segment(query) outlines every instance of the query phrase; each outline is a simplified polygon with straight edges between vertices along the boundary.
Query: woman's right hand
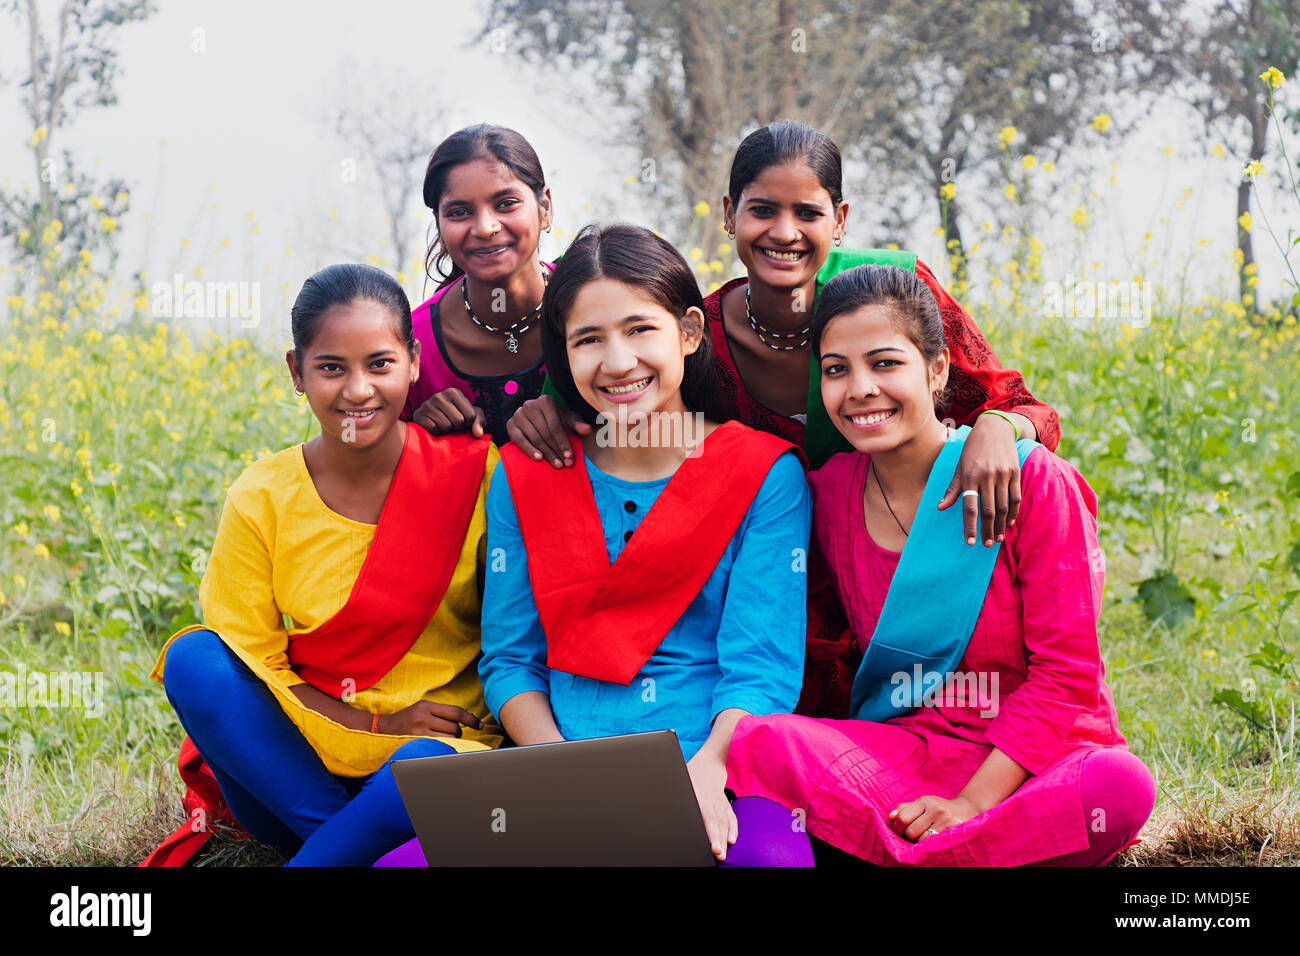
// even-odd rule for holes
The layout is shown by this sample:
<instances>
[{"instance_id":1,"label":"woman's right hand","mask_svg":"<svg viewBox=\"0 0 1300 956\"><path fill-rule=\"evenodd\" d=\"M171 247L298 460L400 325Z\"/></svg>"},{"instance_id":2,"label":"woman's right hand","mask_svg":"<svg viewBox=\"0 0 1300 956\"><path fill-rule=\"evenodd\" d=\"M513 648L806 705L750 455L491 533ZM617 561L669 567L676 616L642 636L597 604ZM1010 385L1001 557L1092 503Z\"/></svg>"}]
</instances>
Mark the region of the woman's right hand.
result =
<instances>
[{"instance_id":1,"label":"woman's right hand","mask_svg":"<svg viewBox=\"0 0 1300 956\"><path fill-rule=\"evenodd\" d=\"M507 432L510 441L535 460L545 458L556 468L573 466L574 460L568 434L589 435L594 429L576 413L562 406L552 395L542 395L524 402L507 423Z\"/></svg>"},{"instance_id":2,"label":"woman's right hand","mask_svg":"<svg viewBox=\"0 0 1300 956\"><path fill-rule=\"evenodd\" d=\"M421 700L395 713L380 716L377 728L379 734L410 736L449 736L460 737L462 725L478 730L483 729L483 724L473 713L458 706Z\"/></svg>"},{"instance_id":3,"label":"woman's right hand","mask_svg":"<svg viewBox=\"0 0 1300 956\"><path fill-rule=\"evenodd\" d=\"M475 406L457 387L450 387L434 394L417 409L412 420L434 436L467 430L472 432L474 438L481 438L485 430L485 416L483 410Z\"/></svg>"}]
</instances>

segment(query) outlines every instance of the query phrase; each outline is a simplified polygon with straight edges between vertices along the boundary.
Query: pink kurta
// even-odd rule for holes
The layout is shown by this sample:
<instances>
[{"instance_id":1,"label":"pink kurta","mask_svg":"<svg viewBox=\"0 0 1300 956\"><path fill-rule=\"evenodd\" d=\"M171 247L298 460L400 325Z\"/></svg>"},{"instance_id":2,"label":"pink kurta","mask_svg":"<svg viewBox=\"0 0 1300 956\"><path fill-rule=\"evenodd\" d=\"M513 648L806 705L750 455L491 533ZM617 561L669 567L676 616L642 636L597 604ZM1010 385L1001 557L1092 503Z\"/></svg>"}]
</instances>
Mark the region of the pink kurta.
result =
<instances>
[{"instance_id":1,"label":"pink kurta","mask_svg":"<svg viewBox=\"0 0 1300 956\"><path fill-rule=\"evenodd\" d=\"M1096 495L1074 468L1042 446L1030 452L1021 472L1021 512L1001 547L978 621L958 673L977 676L969 685L951 682L936 702L884 723L787 715L743 718L730 744L728 786L739 796L762 796L804 814L809 834L878 865L1021 865L1087 849L1089 837L1079 784L1082 760L1099 746L1127 749L1105 679L1096 633L1105 575L1096 533ZM866 531L862 505L869 456L856 451L839 453L809 477L816 496L814 529L855 635L865 647L873 631L900 555L877 546ZM931 794L950 799L958 795L995 746L1033 774L1011 796L984 813L915 844L891 831L887 814L900 803Z\"/></svg>"}]
</instances>

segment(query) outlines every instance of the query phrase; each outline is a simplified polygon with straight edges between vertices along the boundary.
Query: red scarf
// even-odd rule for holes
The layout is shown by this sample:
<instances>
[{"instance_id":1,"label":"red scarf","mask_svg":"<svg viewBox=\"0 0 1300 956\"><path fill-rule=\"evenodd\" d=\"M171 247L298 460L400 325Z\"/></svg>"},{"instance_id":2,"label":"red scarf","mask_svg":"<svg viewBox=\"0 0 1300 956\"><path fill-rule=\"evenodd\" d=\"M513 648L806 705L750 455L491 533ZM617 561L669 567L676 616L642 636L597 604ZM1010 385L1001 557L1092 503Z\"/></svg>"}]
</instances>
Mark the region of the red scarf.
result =
<instances>
[{"instance_id":1,"label":"red scarf","mask_svg":"<svg viewBox=\"0 0 1300 956\"><path fill-rule=\"evenodd\" d=\"M296 672L313 686L335 697L370 687L402 659L426 627L444 597L460 555L477 500L490 443L461 432L435 438L418 426L407 424L403 449L363 565L344 606L315 630L291 636L287 655ZM140 863L142 867L183 865L209 840L211 822L221 822L242 831L223 800L217 781L188 737L184 738L178 760L181 777L188 787L182 803L190 818Z\"/></svg>"},{"instance_id":2,"label":"red scarf","mask_svg":"<svg viewBox=\"0 0 1300 956\"><path fill-rule=\"evenodd\" d=\"M463 431L435 438L420 427L407 423L404 447L366 557L345 606L313 631L289 635L288 659L295 672L313 686L335 698L371 687L409 651L442 601L457 564L478 496L490 443L488 438L475 439Z\"/></svg>"},{"instance_id":3,"label":"red scarf","mask_svg":"<svg viewBox=\"0 0 1300 956\"><path fill-rule=\"evenodd\" d=\"M581 440L571 435L575 465L557 470L545 461L533 461L510 443L501 449L526 551L533 595L547 640L549 668L568 673L628 685L709 579L778 455L796 447L777 437L733 421L719 426L705 439L698 454L684 459L611 568L592 487L586 472Z\"/></svg>"}]
</instances>

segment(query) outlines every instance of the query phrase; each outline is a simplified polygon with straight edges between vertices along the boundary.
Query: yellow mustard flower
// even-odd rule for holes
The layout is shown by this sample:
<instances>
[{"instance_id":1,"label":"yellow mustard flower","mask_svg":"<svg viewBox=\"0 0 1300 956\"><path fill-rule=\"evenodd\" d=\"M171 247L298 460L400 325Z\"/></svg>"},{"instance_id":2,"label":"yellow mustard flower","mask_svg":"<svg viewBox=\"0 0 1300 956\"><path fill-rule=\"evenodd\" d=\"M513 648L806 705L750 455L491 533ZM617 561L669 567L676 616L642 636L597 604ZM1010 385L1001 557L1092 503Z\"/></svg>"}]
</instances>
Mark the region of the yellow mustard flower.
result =
<instances>
[{"instance_id":1,"label":"yellow mustard flower","mask_svg":"<svg viewBox=\"0 0 1300 956\"><path fill-rule=\"evenodd\" d=\"M1261 74L1259 78L1271 89L1277 89L1281 87L1285 81L1285 77L1283 73L1275 67L1270 66L1266 71Z\"/></svg>"},{"instance_id":2,"label":"yellow mustard flower","mask_svg":"<svg viewBox=\"0 0 1300 956\"><path fill-rule=\"evenodd\" d=\"M1005 186L1004 193L1007 199L1014 202L1017 197L1017 187L1013 184L1010 183Z\"/></svg>"},{"instance_id":3,"label":"yellow mustard flower","mask_svg":"<svg viewBox=\"0 0 1300 956\"><path fill-rule=\"evenodd\" d=\"M705 201L701 200L695 204L692 208L694 215L700 218L704 218L708 216L710 212L710 205Z\"/></svg>"},{"instance_id":4,"label":"yellow mustard flower","mask_svg":"<svg viewBox=\"0 0 1300 956\"><path fill-rule=\"evenodd\" d=\"M944 184L940 187L939 194L942 201L949 202L956 197L957 188L954 182L949 182Z\"/></svg>"},{"instance_id":5,"label":"yellow mustard flower","mask_svg":"<svg viewBox=\"0 0 1300 956\"><path fill-rule=\"evenodd\" d=\"M1002 128L999 134L999 139L1000 147L1005 149L1011 145L1017 137L1018 133L1017 129L1011 125L1007 125Z\"/></svg>"},{"instance_id":6,"label":"yellow mustard flower","mask_svg":"<svg viewBox=\"0 0 1300 956\"><path fill-rule=\"evenodd\" d=\"M1091 121L1090 126L1100 133L1106 133L1112 123L1111 117L1104 112L1099 114Z\"/></svg>"},{"instance_id":7,"label":"yellow mustard flower","mask_svg":"<svg viewBox=\"0 0 1300 956\"><path fill-rule=\"evenodd\" d=\"M67 637L71 635L71 629L68 623L61 621L56 621L54 625L55 630L60 636Z\"/></svg>"},{"instance_id":8,"label":"yellow mustard flower","mask_svg":"<svg viewBox=\"0 0 1300 956\"><path fill-rule=\"evenodd\" d=\"M1248 233L1251 231L1253 222L1252 217L1249 211L1242 213L1237 220L1240 227L1243 232Z\"/></svg>"}]
</instances>

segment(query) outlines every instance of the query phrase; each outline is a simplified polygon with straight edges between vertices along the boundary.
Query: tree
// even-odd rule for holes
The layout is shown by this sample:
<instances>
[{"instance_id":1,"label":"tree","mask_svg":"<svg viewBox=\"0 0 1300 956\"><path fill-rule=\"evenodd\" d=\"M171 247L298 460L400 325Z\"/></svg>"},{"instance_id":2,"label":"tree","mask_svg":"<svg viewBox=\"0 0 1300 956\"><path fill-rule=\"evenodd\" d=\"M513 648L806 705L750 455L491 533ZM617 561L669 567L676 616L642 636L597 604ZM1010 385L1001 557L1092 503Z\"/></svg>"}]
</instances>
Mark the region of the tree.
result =
<instances>
[{"instance_id":1,"label":"tree","mask_svg":"<svg viewBox=\"0 0 1300 956\"><path fill-rule=\"evenodd\" d=\"M1167 16L1144 0L1029 2L1025 0L983 0L979 3L811 0L763 0L744 4L722 0L667 4L645 0L494 0L483 35L514 38L520 55L541 62L565 61L590 71L618 105L628 110L629 138L649 161L668 166L677 187L658 180L662 193L686 205L719 194L733 146L748 130L777 118L796 118L829 134L847 155L872 156L874 178L900 173L935 198L951 241L960 249L960 205L944 187L962 173L996 160L996 131L1009 123L1023 130L1027 146L1062 150L1115 91L1150 84L1167 66Z\"/></svg>"},{"instance_id":2,"label":"tree","mask_svg":"<svg viewBox=\"0 0 1300 956\"><path fill-rule=\"evenodd\" d=\"M700 200L714 200L724 191L733 149L746 132L779 118L801 119L824 131L843 146L860 140L867 132L854 92L885 69L888 0L861 2L765 0L743 4L722 0L667 4L651 0L494 0L482 34L502 44L511 37L520 56L543 64L563 60L578 69L588 69L609 101L593 103L590 111L603 119L602 134L635 148L641 155L641 180L684 212ZM720 222L719 203L713 202L713 220ZM611 104L627 113L621 118L610 113Z\"/></svg>"},{"instance_id":3,"label":"tree","mask_svg":"<svg viewBox=\"0 0 1300 956\"><path fill-rule=\"evenodd\" d=\"M1185 65L1196 88L1192 99L1210 128L1219 131L1234 156L1241 160L1242 168L1264 159L1268 144L1267 95L1259 75L1272 66L1292 77L1300 64L1300 3L1295 0L1223 0L1212 9L1208 23L1188 49ZM1250 223L1251 209L1251 177L1243 173L1237 186L1236 227L1240 297L1253 314L1257 309L1252 290L1257 280Z\"/></svg>"},{"instance_id":4,"label":"tree","mask_svg":"<svg viewBox=\"0 0 1300 956\"><path fill-rule=\"evenodd\" d=\"M1173 76L1174 64L1169 51L1177 45L1178 20L1141 0L1109 0L1091 5L1070 0L1030 3L1019 0L987 0L976 5L929 1L908 5L892 82L899 94L898 103L878 102L870 112L871 133L896 162L911 163L913 181L923 183L934 200L944 226L946 244L961 269L965 257L961 231L962 194L949 187L958 176L998 162L997 131L1006 126L1015 127L1022 150L1056 157L1074 142L1092 118L1105 111L1115 95L1145 91Z\"/></svg>"},{"instance_id":5,"label":"tree","mask_svg":"<svg viewBox=\"0 0 1300 956\"><path fill-rule=\"evenodd\" d=\"M129 200L121 178L99 183L76 169L72 155L65 150L60 159L53 150L57 134L83 109L116 104L117 53L113 45L119 29L129 22L143 20L154 10L148 0L61 0L52 31L43 24L36 0L12 0L7 12L27 29L27 73L19 81L22 104L32 132L26 143L32 154L37 185L35 190L0 189L0 236L14 240L18 261L35 265L38 287L49 287L81 250L91 251L112 243L118 217L125 211Z\"/></svg>"},{"instance_id":6,"label":"tree","mask_svg":"<svg viewBox=\"0 0 1300 956\"><path fill-rule=\"evenodd\" d=\"M336 92L328 99L334 104L326 121L347 151L342 172L345 182L362 182L379 201L395 256L395 271L407 270L416 234L424 166L438 142L453 131L446 108L439 104L436 94L416 76L361 67L349 59L340 67Z\"/></svg>"}]
</instances>

